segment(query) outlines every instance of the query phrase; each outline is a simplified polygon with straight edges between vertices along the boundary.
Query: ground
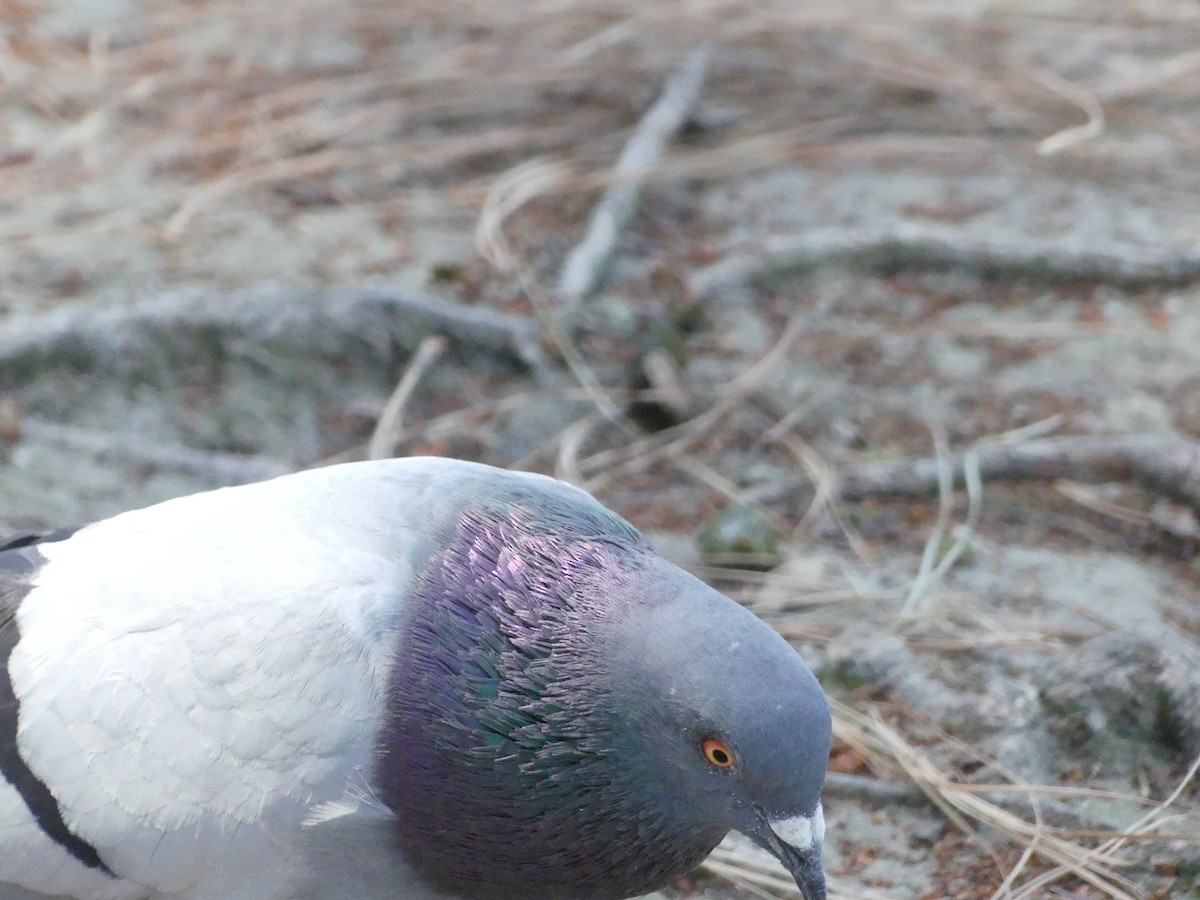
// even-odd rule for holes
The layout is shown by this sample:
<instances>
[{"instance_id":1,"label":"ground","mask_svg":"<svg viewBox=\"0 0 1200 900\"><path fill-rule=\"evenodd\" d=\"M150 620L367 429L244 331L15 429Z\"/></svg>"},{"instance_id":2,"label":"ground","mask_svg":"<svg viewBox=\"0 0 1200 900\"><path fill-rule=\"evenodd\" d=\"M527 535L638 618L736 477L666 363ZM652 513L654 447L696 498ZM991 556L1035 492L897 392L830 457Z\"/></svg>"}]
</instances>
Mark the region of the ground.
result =
<instances>
[{"instance_id":1,"label":"ground","mask_svg":"<svg viewBox=\"0 0 1200 900\"><path fill-rule=\"evenodd\" d=\"M585 485L651 535L665 552L743 601L795 642L840 705L827 799L829 869L835 898L1197 896L1200 820L1189 770L1200 749L1200 563L1196 560L1200 389L1200 7L1184 0L918 3L445 3L0 1L0 391L0 521L11 530L87 520L192 490L372 453L445 454L555 473ZM645 182L594 287L568 291L559 276L602 197L634 179ZM779 871L733 844L678 891L788 893ZM705 77L679 104L665 152L614 176L622 149L688 64Z\"/></svg>"}]
</instances>

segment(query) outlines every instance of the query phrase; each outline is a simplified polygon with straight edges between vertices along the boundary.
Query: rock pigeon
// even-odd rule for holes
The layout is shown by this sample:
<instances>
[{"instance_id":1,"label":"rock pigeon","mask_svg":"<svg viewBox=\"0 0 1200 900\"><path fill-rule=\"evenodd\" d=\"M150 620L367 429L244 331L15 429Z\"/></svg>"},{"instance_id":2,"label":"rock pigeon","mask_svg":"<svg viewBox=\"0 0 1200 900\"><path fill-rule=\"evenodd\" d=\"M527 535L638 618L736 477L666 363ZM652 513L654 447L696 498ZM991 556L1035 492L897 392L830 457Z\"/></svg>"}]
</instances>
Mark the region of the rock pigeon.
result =
<instances>
[{"instance_id":1,"label":"rock pigeon","mask_svg":"<svg viewBox=\"0 0 1200 900\"><path fill-rule=\"evenodd\" d=\"M551 478L445 459L415 458L345 464L175 499L80 528L12 539L0 553L0 900L40 898L227 900L617 900L657 889L693 868L731 829L744 833L782 860L808 900L826 897L820 855L825 830L820 795L832 735L829 709L816 679L795 650L751 613L659 556L632 526L584 492Z\"/></svg>"}]
</instances>

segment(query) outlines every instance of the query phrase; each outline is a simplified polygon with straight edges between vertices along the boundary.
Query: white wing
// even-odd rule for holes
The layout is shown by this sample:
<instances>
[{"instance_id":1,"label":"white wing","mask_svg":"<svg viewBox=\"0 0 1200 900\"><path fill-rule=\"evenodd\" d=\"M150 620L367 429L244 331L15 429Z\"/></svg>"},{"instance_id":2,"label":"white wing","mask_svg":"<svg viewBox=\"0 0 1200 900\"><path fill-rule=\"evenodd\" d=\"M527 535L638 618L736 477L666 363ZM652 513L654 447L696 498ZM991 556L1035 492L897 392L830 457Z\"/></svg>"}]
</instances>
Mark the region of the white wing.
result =
<instances>
[{"instance_id":1,"label":"white wing","mask_svg":"<svg viewBox=\"0 0 1200 900\"><path fill-rule=\"evenodd\" d=\"M331 468L254 485L191 496L106 520L37 550L46 560L16 611L19 638L8 665L19 709L19 752L37 778L49 787L71 832L95 848L112 875L87 867L46 836L14 789L0 778L0 899L6 882L45 893L114 900L157 895L252 900L274 897L297 868L303 820L312 808L338 800L359 772L367 770L377 730L398 612L434 537L430 528L487 470L432 459Z\"/></svg>"},{"instance_id":2,"label":"white wing","mask_svg":"<svg viewBox=\"0 0 1200 900\"><path fill-rule=\"evenodd\" d=\"M32 775L51 792L66 829L96 851L109 872L88 865L48 834L17 790L0 777L0 900L23 890L100 900L176 897L194 900L277 900L314 878L313 853L339 853L365 828L377 839L338 858L355 871L386 851L378 809L361 828L353 821L304 827L362 785L376 739L400 613L414 578L467 501L506 482L534 483L543 490L579 493L553 480L448 460L410 459L332 467L256 484L185 497L88 526L66 540L36 546L44 561L15 611L18 638L7 668L19 712L17 749ZM379 865L381 885L399 871L390 860Z\"/></svg>"}]
</instances>

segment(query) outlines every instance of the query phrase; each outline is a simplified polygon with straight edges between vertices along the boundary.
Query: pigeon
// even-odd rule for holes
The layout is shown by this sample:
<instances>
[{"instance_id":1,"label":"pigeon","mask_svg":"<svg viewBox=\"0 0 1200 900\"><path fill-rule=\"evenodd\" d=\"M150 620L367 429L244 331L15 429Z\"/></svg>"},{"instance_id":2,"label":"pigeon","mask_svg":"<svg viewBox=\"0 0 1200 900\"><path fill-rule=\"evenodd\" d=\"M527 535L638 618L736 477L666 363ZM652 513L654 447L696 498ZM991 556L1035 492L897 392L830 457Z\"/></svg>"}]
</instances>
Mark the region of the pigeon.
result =
<instances>
[{"instance_id":1,"label":"pigeon","mask_svg":"<svg viewBox=\"0 0 1200 900\"><path fill-rule=\"evenodd\" d=\"M56 897L117 900L617 900L656 891L696 866L733 829L775 854L808 900L824 900L822 788L831 740L830 710L816 678L791 645L744 608L662 558L635 528L583 491L548 477L435 457L347 463L178 498L81 527L13 538L0 549L0 900Z\"/></svg>"}]
</instances>

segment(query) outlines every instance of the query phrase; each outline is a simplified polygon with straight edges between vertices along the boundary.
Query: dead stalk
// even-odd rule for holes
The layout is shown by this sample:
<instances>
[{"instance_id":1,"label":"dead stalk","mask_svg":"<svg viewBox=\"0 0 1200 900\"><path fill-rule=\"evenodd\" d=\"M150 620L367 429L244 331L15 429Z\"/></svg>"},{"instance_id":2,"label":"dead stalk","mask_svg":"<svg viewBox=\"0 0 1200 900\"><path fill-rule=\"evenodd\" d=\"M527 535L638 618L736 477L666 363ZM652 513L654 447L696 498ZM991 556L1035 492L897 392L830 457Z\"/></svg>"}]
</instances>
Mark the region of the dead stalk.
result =
<instances>
[{"instance_id":1,"label":"dead stalk","mask_svg":"<svg viewBox=\"0 0 1200 900\"><path fill-rule=\"evenodd\" d=\"M429 368L444 352L448 346L448 340L442 335L431 335L422 340L397 385L387 400L368 444L367 458L374 460L392 457L404 437L403 420L405 409L420 379Z\"/></svg>"}]
</instances>

